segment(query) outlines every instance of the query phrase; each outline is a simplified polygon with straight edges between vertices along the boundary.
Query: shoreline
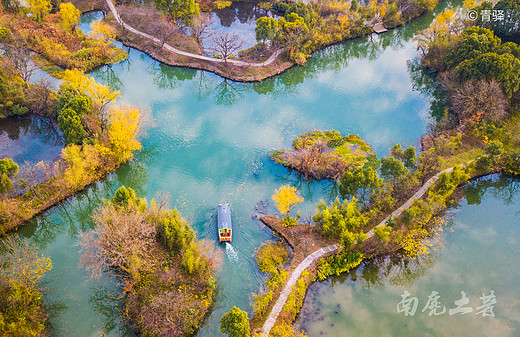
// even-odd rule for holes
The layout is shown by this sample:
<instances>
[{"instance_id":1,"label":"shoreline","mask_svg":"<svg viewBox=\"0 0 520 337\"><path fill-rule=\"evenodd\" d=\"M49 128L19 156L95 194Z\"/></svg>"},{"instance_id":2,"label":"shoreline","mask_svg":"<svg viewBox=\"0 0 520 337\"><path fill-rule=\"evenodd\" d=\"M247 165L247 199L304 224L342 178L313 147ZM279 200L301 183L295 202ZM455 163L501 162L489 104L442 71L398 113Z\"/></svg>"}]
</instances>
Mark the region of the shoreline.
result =
<instances>
[{"instance_id":1,"label":"shoreline","mask_svg":"<svg viewBox=\"0 0 520 337\"><path fill-rule=\"evenodd\" d=\"M251 62L251 65L230 65L233 61L242 62L248 62L237 59L229 59L229 63L222 62L222 59L204 60L178 54L172 51L168 51L164 49L165 43L161 46L156 42L150 40L150 38L158 39L140 31L137 32L150 36L145 43L144 37L131 32L126 27L122 27L122 24L129 25L114 16L112 9L98 9L104 13L104 21L117 31L116 40L126 46L141 51L155 60L167 65L175 67L183 67L211 72L226 79L237 82L250 83L259 82L281 74L287 71L298 64L291 61L283 61L287 49L280 49L273 52L278 54L272 62L266 65L261 65L261 63ZM368 26L364 26L365 29L358 35L345 39L328 43L313 51L310 57L314 57L316 53L329 47L368 36L376 33L372 27ZM387 32L393 31L397 28L402 27L407 24L414 21L430 11L424 11L419 15L406 22L387 28ZM190 53L184 51L178 50L183 53ZM204 55L195 54L198 56L204 57ZM136 28L129 27L137 31ZM366 28L370 29L369 33ZM96 10L88 10L91 12Z\"/></svg>"}]
</instances>

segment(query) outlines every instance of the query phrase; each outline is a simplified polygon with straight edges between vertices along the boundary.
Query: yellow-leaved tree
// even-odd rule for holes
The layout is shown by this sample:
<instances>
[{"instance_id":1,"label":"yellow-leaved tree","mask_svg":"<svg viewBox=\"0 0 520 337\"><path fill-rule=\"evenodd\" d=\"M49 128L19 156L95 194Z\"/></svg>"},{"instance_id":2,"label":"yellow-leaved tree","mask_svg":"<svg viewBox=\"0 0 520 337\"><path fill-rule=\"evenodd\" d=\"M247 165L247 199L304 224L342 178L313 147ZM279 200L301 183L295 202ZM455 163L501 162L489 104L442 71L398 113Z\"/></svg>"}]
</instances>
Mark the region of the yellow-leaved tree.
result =
<instances>
[{"instance_id":1,"label":"yellow-leaved tree","mask_svg":"<svg viewBox=\"0 0 520 337\"><path fill-rule=\"evenodd\" d=\"M98 105L98 107L101 111L108 103L115 101L120 95L120 91L114 91L108 86L98 83L96 83L94 79L85 74L81 71L76 69L71 70L67 69L60 74L61 77L68 86L79 94L86 94L91 98L94 104Z\"/></svg>"},{"instance_id":2,"label":"yellow-leaved tree","mask_svg":"<svg viewBox=\"0 0 520 337\"><path fill-rule=\"evenodd\" d=\"M116 32L114 28L108 25L101 21L95 21L92 25L92 30L91 35L96 39L102 42L107 43L109 42L109 39L111 39L115 38L116 34Z\"/></svg>"},{"instance_id":3,"label":"yellow-leaved tree","mask_svg":"<svg viewBox=\"0 0 520 337\"><path fill-rule=\"evenodd\" d=\"M60 7L59 13L62 19L62 25L65 30L73 32L79 21L80 16L81 12L71 3L61 3L59 7Z\"/></svg>"},{"instance_id":4,"label":"yellow-leaved tree","mask_svg":"<svg viewBox=\"0 0 520 337\"><path fill-rule=\"evenodd\" d=\"M109 112L109 119L108 132L111 149L114 153L116 155L124 161L131 159L133 151L141 149L141 145L137 138L141 124L141 117L139 108L131 106L124 105L120 106L113 106Z\"/></svg>"},{"instance_id":5,"label":"yellow-leaved tree","mask_svg":"<svg viewBox=\"0 0 520 337\"><path fill-rule=\"evenodd\" d=\"M41 22L46 14L48 14L52 8L50 0L29 0L28 3L29 1L30 10L35 20L39 22Z\"/></svg>"},{"instance_id":6,"label":"yellow-leaved tree","mask_svg":"<svg viewBox=\"0 0 520 337\"><path fill-rule=\"evenodd\" d=\"M290 224L290 221L286 221L289 217L291 207L304 201L303 197L300 196L296 188L292 186L288 185L282 185L278 190L277 189L272 197L276 204L276 207L281 214L284 218L284 224Z\"/></svg>"}]
</instances>

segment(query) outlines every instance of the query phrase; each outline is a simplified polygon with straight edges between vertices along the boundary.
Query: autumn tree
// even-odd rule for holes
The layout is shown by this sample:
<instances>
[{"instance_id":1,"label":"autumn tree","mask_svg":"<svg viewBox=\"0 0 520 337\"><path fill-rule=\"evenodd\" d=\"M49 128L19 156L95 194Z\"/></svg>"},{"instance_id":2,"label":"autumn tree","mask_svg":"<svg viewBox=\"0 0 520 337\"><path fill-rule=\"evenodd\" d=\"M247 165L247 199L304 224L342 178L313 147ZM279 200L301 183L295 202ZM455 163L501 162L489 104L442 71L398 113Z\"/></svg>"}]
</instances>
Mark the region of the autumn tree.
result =
<instances>
[{"instance_id":1,"label":"autumn tree","mask_svg":"<svg viewBox=\"0 0 520 337\"><path fill-rule=\"evenodd\" d=\"M45 15L49 13L52 7L51 2L50 0L28 0L31 12L35 20L39 21L37 22L42 22L42 21L45 16Z\"/></svg>"},{"instance_id":2,"label":"autumn tree","mask_svg":"<svg viewBox=\"0 0 520 337\"><path fill-rule=\"evenodd\" d=\"M72 91L75 94L81 96L85 95L90 99L99 112L104 112L104 110L108 104L114 101L119 97L120 93L119 91L114 91L108 86L98 83L91 77L76 69L70 70L67 69L60 74L63 81L63 83L60 88L60 91L67 89Z\"/></svg>"},{"instance_id":3,"label":"autumn tree","mask_svg":"<svg viewBox=\"0 0 520 337\"><path fill-rule=\"evenodd\" d=\"M116 35L116 32L114 28L100 20L92 23L92 29L91 33L92 37L105 44L106 45L108 44L110 39L114 39Z\"/></svg>"},{"instance_id":4,"label":"autumn tree","mask_svg":"<svg viewBox=\"0 0 520 337\"><path fill-rule=\"evenodd\" d=\"M191 24L194 18L200 13L200 9L198 3L195 2L195 0L154 0L156 5L157 9L161 10L167 13L170 17L173 23L176 24L182 23L186 25Z\"/></svg>"},{"instance_id":5,"label":"autumn tree","mask_svg":"<svg viewBox=\"0 0 520 337\"><path fill-rule=\"evenodd\" d=\"M12 159L8 158L3 158L5 159L0 159L0 193L4 193L9 190L12 186L12 182L9 178L17 174L19 167Z\"/></svg>"},{"instance_id":6,"label":"autumn tree","mask_svg":"<svg viewBox=\"0 0 520 337\"><path fill-rule=\"evenodd\" d=\"M44 274L52 268L52 263L50 259L39 254L37 247L29 244L27 240L8 238L4 238L0 246L1 253L0 258L0 336L41 336L45 326L46 315L43 307L41 292L37 289L37 282L42 278Z\"/></svg>"},{"instance_id":7,"label":"autumn tree","mask_svg":"<svg viewBox=\"0 0 520 337\"><path fill-rule=\"evenodd\" d=\"M243 42L237 34L233 33L223 33L216 35L213 39L214 45L213 49L216 53L220 54L227 64L227 59L232 55L241 49Z\"/></svg>"},{"instance_id":8,"label":"autumn tree","mask_svg":"<svg viewBox=\"0 0 520 337\"><path fill-rule=\"evenodd\" d=\"M34 64L31 60L31 51L27 47L27 42L25 38L21 36L14 36L11 29L2 27L0 30L0 46L3 50L3 54L14 66L18 71L24 82L30 81L29 80L36 68Z\"/></svg>"},{"instance_id":9,"label":"autumn tree","mask_svg":"<svg viewBox=\"0 0 520 337\"><path fill-rule=\"evenodd\" d=\"M277 189L271 199L276 202L276 207L281 214L285 218L289 218L291 207L304 201L304 199L299 195L297 190L294 186L284 185Z\"/></svg>"},{"instance_id":10,"label":"autumn tree","mask_svg":"<svg viewBox=\"0 0 520 337\"><path fill-rule=\"evenodd\" d=\"M141 126L140 111L137 107L122 105L124 106L114 106L109 112L109 118L108 131L109 141L112 151L124 161L130 159L133 151L141 149L141 145L137 139L138 134Z\"/></svg>"},{"instance_id":11,"label":"autumn tree","mask_svg":"<svg viewBox=\"0 0 520 337\"><path fill-rule=\"evenodd\" d=\"M226 334L230 337L248 337L251 335L248 317L247 313L234 306L231 310L223 315L220 321L220 331Z\"/></svg>"},{"instance_id":12,"label":"autumn tree","mask_svg":"<svg viewBox=\"0 0 520 337\"><path fill-rule=\"evenodd\" d=\"M68 2L66 3L61 3L59 13L62 19L62 26L67 30L73 32L79 21L80 15L81 13L72 3Z\"/></svg>"}]
</instances>

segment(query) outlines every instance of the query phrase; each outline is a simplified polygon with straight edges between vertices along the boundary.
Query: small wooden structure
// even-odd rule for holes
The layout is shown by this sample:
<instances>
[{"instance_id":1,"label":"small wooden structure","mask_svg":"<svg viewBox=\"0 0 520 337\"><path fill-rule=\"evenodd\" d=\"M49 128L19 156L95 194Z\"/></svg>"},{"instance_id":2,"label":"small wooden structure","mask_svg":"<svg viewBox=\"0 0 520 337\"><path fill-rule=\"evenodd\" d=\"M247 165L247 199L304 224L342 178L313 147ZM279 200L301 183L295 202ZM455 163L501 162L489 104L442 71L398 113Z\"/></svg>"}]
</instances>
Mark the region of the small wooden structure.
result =
<instances>
[{"instance_id":1,"label":"small wooden structure","mask_svg":"<svg viewBox=\"0 0 520 337\"><path fill-rule=\"evenodd\" d=\"M378 22L380 23L376 23L373 27L373 30L377 33L379 34L384 32L388 31L384 26L382 22Z\"/></svg>"}]
</instances>

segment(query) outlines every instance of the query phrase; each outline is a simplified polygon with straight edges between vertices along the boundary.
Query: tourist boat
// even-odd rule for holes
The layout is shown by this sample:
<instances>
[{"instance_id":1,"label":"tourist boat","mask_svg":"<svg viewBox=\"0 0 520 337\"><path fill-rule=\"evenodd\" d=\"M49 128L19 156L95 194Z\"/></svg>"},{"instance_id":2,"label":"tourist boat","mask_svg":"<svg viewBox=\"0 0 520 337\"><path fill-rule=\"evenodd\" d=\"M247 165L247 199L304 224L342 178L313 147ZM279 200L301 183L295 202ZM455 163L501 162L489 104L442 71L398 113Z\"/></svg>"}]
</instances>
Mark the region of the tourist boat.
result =
<instances>
[{"instance_id":1,"label":"tourist boat","mask_svg":"<svg viewBox=\"0 0 520 337\"><path fill-rule=\"evenodd\" d=\"M232 230L231 215L230 208L228 204L219 204L218 207L217 217L219 242L232 242Z\"/></svg>"}]
</instances>

